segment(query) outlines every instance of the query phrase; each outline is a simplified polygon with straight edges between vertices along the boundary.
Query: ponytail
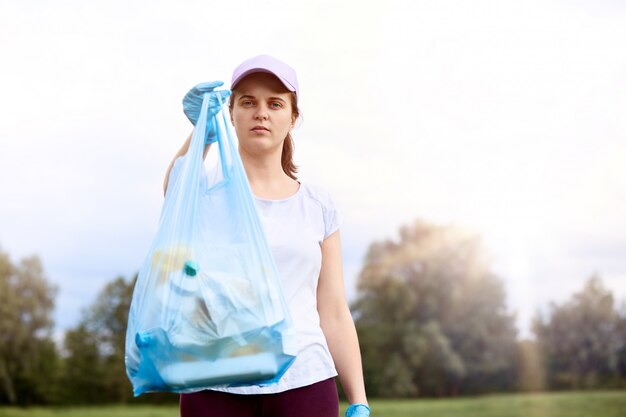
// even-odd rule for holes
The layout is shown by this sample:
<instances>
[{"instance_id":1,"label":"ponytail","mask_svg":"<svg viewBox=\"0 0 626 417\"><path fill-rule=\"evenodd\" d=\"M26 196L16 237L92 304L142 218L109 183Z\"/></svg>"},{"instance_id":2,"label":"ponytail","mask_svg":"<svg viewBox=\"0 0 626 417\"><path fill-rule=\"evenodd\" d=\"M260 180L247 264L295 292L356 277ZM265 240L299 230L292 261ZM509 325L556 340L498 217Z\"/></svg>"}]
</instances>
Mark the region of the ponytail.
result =
<instances>
[{"instance_id":1,"label":"ponytail","mask_svg":"<svg viewBox=\"0 0 626 417\"><path fill-rule=\"evenodd\" d=\"M297 180L296 174L298 169L298 167L294 164L293 159L294 147L295 149L293 138L289 132L283 143L282 153L281 160L281 164L284 172L290 177L295 180Z\"/></svg>"}]
</instances>

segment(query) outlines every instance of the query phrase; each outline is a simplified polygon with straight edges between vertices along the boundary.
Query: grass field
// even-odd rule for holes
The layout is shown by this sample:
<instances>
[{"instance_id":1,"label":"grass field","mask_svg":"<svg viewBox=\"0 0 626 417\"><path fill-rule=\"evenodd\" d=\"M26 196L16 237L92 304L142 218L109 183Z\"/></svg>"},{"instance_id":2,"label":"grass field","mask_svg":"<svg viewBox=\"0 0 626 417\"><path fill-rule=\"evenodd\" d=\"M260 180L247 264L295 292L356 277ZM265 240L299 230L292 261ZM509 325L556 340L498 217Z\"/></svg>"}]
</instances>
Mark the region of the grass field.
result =
<instances>
[{"instance_id":1,"label":"grass field","mask_svg":"<svg viewBox=\"0 0 626 417\"><path fill-rule=\"evenodd\" d=\"M626 391L603 391L601 392L577 392L534 394L496 395L470 398L435 400L371 400L372 417L579 417L626 417ZM0 417L174 417L178 416L178 409L174 406L96 406L92 407L48 408L26 408L28 409L0 407ZM342 404L341 415L343 416L346 404Z\"/></svg>"}]
</instances>

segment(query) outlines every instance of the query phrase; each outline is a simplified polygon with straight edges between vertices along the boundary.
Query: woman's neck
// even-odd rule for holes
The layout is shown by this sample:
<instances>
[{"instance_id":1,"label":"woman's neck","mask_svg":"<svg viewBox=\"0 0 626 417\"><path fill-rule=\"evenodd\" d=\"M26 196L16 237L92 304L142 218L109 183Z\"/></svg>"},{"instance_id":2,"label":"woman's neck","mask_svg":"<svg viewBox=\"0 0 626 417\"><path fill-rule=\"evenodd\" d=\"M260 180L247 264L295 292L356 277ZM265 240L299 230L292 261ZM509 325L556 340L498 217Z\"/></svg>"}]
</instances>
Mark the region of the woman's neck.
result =
<instances>
[{"instance_id":1,"label":"woman's neck","mask_svg":"<svg viewBox=\"0 0 626 417\"><path fill-rule=\"evenodd\" d=\"M240 153L253 194L259 197L269 199L281 199L286 198L294 194L299 189L299 183L287 175L282 168L281 159L281 153L273 153L261 156L257 155L249 155L244 152Z\"/></svg>"}]
</instances>

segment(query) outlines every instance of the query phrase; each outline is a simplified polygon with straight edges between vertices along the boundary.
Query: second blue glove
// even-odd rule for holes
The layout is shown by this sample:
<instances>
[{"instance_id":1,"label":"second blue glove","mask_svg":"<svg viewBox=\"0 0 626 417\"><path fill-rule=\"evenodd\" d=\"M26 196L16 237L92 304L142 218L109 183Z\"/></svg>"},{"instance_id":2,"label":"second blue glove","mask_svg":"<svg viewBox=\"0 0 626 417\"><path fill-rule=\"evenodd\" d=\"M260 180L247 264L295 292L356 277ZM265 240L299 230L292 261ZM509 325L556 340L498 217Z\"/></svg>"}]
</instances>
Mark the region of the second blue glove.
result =
<instances>
[{"instance_id":1,"label":"second blue glove","mask_svg":"<svg viewBox=\"0 0 626 417\"><path fill-rule=\"evenodd\" d=\"M351 404L347 410L346 411L346 417L369 417L370 415L370 409L367 405L358 403L354 404Z\"/></svg>"}]
</instances>

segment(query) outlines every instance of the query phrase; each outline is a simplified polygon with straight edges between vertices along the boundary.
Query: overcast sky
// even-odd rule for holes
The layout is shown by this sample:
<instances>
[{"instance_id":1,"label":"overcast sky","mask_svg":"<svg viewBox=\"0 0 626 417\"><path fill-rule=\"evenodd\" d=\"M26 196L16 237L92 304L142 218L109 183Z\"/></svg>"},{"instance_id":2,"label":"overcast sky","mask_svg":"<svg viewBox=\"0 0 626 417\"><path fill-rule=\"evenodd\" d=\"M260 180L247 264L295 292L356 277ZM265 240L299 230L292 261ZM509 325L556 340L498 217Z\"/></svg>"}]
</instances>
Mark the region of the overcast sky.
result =
<instances>
[{"instance_id":1,"label":"overcast sky","mask_svg":"<svg viewBox=\"0 0 626 417\"><path fill-rule=\"evenodd\" d=\"M280 57L298 70L304 119L294 135L301 180L328 188L345 211L343 230L346 282L350 299L364 253L372 241L396 236L398 228L418 218L441 225L456 224L479 233L492 255L494 269L505 281L510 309L517 312L521 334L528 334L529 317L552 301L564 301L596 272L620 300L626 300L626 3L618 0L557 1L316 1L47 1L0 0L0 246L15 260L33 254L41 256L47 276L60 287L55 315L58 330L73 326L104 284L119 275L131 277L137 270L155 233L162 200L162 182L165 169L191 128L180 106L182 97L194 84L219 78L229 83L233 68L246 58L263 53Z\"/></svg>"}]
</instances>

